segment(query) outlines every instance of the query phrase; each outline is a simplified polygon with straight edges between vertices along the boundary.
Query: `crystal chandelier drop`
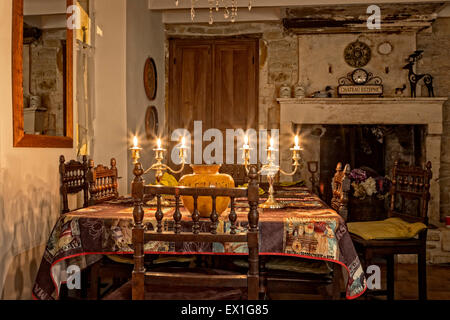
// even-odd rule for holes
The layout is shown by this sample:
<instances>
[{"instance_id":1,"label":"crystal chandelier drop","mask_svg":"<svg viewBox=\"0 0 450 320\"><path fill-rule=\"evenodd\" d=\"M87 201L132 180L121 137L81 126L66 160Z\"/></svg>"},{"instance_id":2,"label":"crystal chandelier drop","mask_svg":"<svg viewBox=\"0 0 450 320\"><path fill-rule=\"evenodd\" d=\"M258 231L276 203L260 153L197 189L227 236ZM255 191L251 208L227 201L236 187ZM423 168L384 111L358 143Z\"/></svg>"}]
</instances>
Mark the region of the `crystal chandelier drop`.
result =
<instances>
[{"instance_id":1,"label":"crystal chandelier drop","mask_svg":"<svg viewBox=\"0 0 450 320\"><path fill-rule=\"evenodd\" d=\"M231 21L231 22L235 22L237 17L238 11L238 0L208 0L209 6L209 23L210 25L214 23L213 14L214 9L217 13L222 5L224 12L224 18ZM195 5L198 0L191 0L191 20L194 21L196 13L195 10ZM254 0L248 0L248 10L251 11ZM178 6L179 4L179 0L175 0L175 5Z\"/></svg>"}]
</instances>

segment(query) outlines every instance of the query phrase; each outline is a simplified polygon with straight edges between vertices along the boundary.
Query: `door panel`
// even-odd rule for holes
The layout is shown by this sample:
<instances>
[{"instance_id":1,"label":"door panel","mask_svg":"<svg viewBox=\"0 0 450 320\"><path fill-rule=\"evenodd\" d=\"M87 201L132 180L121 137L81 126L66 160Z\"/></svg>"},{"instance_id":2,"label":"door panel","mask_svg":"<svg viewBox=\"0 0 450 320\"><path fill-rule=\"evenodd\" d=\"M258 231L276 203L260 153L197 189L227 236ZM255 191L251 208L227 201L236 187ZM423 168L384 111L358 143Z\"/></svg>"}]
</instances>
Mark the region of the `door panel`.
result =
<instances>
[{"instance_id":1,"label":"door panel","mask_svg":"<svg viewBox=\"0 0 450 320\"><path fill-rule=\"evenodd\" d=\"M171 60L172 64L171 76L169 86L169 132L179 128L184 128L192 131L193 127L194 121L199 120L203 121L204 128L211 127L212 100L211 83L212 75L210 71L212 69L211 48L209 44L183 43L172 43L173 47L172 52L175 58Z\"/></svg>"},{"instance_id":2,"label":"door panel","mask_svg":"<svg viewBox=\"0 0 450 320\"><path fill-rule=\"evenodd\" d=\"M255 67L256 45L256 41L244 41L233 43L224 43L218 42L215 46L215 66L214 115L214 127L223 130L240 128L245 129L257 127L257 121L256 116L257 112L257 86L257 68Z\"/></svg>"}]
</instances>

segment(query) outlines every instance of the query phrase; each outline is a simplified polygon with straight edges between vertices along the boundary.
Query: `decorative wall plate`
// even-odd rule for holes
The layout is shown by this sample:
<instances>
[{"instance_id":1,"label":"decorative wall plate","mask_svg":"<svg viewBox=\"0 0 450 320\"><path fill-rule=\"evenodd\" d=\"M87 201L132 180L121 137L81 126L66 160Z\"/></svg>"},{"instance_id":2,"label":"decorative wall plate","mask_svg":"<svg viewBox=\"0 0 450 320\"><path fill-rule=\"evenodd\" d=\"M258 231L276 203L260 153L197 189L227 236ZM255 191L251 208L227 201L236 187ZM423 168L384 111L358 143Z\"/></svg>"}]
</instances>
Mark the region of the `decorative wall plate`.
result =
<instances>
[{"instance_id":1,"label":"decorative wall plate","mask_svg":"<svg viewBox=\"0 0 450 320\"><path fill-rule=\"evenodd\" d=\"M357 41L350 43L346 48L344 52L344 58L348 65L353 66L351 67L359 68L363 67L368 64L371 59L371 50L369 46L365 43L358 40Z\"/></svg>"},{"instance_id":2,"label":"decorative wall plate","mask_svg":"<svg viewBox=\"0 0 450 320\"><path fill-rule=\"evenodd\" d=\"M386 55L387 55L391 53L393 48L390 42L386 41L379 44L378 49L377 49L379 54Z\"/></svg>"},{"instance_id":3,"label":"decorative wall plate","mask_svg":"<svg viewBox=\"0 0 450 320\"><path fill-rule=\"evenodd\" d=\"M148 58L146 61L144 69L144 85L146 94L149 100L153 100L156 98L157 90L157 72L156 65L153 59L154 58Z\"/></svg>"},{"instance_id":4,"label":"decorative wall plate","mask_svg":"<svg viewBox=\"0 0 450 320\"><path fill-rule=\"evenodd\" d=\"M149 106L147 109L145 117L145 127L146 135L149 140L153 140L157 137L159 125L157 108L154 106Z\"/></svg>"}]
</instances>

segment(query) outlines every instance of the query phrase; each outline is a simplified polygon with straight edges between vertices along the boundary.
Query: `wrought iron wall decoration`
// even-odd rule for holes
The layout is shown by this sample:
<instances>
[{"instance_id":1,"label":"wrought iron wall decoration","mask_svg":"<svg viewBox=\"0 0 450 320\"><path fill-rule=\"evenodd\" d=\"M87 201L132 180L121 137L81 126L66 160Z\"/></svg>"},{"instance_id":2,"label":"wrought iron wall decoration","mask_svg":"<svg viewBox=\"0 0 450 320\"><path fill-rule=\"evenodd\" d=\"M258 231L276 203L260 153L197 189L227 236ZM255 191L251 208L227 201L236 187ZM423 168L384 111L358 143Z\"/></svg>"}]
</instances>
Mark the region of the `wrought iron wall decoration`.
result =
<instances>
[{"instance_id":1,"label":"wrought iron wall decoration","mask_svg":"<svg viewBox=\"0 0 450 320\"><path fill-rule=\"evenodd\" d=\"M148 58L146 61L144 68L144 85L146 94L149 100L153 100L156 98L157 90L157 74L156 65L153 59L154 58Z\"/></svg>"},{"instance_id":2,"label":"wrought iron wall decoration","mask_svg":"<svg viewBox=\"0 0 450 320\"><path fill-rule=\"evenodd\" d=\"M344 52L344 58L347 64L355 68L360 68L366 66L370 62L371 58L371 51L370 46L365 43L358 40L349 44L346 48Z\"/></svg>"},{"instance_id":3,"label":"wrought iron wall decoration","mask_svg":"<svg viewBox=\"0 0 450 320\"><path fill-rule=\"evenodd\" d=\"M339 97L346 95L377 95L381 97L383 94L383 90L382 79L378 76L373 76L373 74L361 68L359 68L347 74L347 76L339 79L338 94Z\"/></svg>"},{"instance_id":4,"label":"wrought iron wall decoration","mask_svg":"<svg viewBox=\"0 0 450 320\"><path fill-rule=\"evenodd\" d=\"M410 85L411 93L411 97L416 97L416 90L418 82L423 79L423 81L428 91L429 97L434 97L433 78L430 74L416 74L414 71L414 66L418 60L422 59L423 55L423 50L417 50L405 60L409 63L402 68L409 71L408 77Z\"/></svg>"}]
</instances>

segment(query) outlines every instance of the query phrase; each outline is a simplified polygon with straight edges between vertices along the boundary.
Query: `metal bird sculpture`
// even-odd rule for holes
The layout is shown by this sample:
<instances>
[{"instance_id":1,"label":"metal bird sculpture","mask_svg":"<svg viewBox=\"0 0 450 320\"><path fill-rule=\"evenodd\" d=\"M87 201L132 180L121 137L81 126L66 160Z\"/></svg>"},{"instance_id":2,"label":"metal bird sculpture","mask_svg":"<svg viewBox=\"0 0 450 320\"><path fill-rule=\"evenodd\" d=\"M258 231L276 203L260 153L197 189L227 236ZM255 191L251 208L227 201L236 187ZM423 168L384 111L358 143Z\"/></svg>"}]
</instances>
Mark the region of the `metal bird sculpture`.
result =
<instances>
[{"instance_id":1,"label":"metal bird sculpture","mask_svg":"<svg viewBox=\"0 0 450 320\"><path fill-rule=\"evenodd\" d=\"M408 77L410 85L411 91L411 97L416 97L416 90L418 82L423 78L423 81L428 91L429 97L434 97L433 78L430 74L416 74L414 71L414 66L418 60L422 59L423 50L417 50L412 54L410 55L406 61L409 62L402 68L409 71Z\"/></svg>"}]
</instances>

